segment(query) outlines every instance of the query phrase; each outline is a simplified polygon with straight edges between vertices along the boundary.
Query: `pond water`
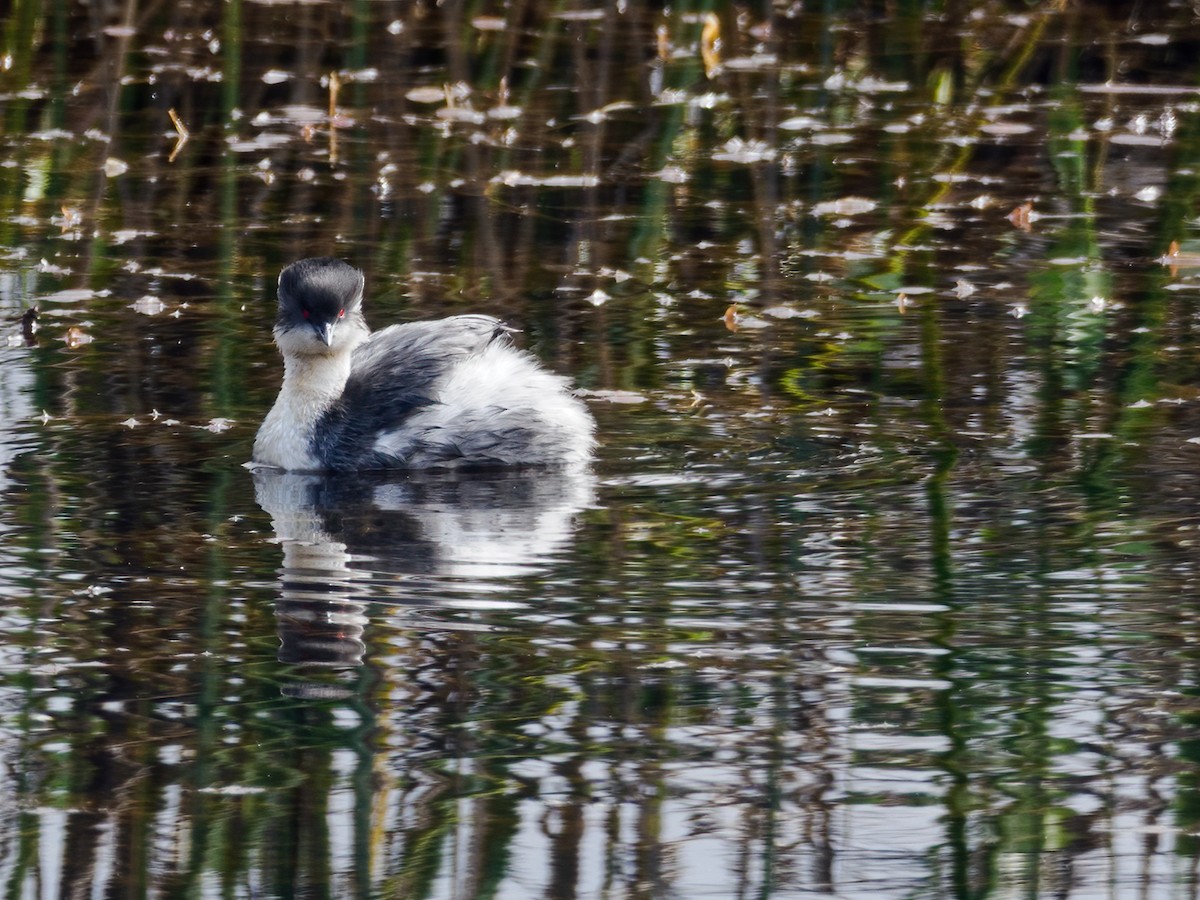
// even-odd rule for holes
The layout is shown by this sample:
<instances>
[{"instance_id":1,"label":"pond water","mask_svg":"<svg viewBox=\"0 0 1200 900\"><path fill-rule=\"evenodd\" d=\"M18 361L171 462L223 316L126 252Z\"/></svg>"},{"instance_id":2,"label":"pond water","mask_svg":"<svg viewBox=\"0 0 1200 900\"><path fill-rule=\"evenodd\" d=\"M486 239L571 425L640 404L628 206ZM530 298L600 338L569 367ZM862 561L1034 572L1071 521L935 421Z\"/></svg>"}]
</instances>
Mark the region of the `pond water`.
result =
<instances>
[{"instance_id":1,"label":"pond water","mask_svg":"<svg viewBox=\"0 0 1200 900\"><path fill-rule=\"evenodd\" d=\"M0 47L0 787L0 876L5 896L531 898L1196 896L1200 889L1200 342L1200 22L1191 4L985 3L679 5L378 2L99 4L13 0ZM604 435L589 472L387 473L365 478L251 473L243 464L282 373L270 336L277 271L296 257L330 254L364 270L373 325L485 310L521 329L520 343L579 386Z\"/></svg>"}]
</instances>

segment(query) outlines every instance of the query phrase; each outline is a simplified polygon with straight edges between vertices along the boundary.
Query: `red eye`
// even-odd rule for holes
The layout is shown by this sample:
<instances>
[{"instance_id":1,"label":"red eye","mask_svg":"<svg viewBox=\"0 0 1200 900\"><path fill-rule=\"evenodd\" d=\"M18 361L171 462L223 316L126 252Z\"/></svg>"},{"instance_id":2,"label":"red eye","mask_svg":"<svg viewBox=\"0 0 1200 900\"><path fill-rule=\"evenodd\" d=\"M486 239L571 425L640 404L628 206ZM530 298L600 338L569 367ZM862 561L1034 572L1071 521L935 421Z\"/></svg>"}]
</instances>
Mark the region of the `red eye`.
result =
<instances>
[{"instance_id":1,"label":"red eye","mask_svg":"<svg viewBox=\"0 0 1200 900\"><path fill-rule=\"evenodd\" d=\"M309 319L310 314L308 310L306 309L302 309L301 311L302 315L305 320Z\"/></svg>"},{"instance_id":2,"label":"red eye","mask_svg":"<svg viewBox=\"0 0 1200 900\"><path fill-rule=\"evenodd\" d=\"M345 310L344 308L340 310L339 309L338 317L339 319L344 318L345 314Z\"/></svg>"}]
</instances>

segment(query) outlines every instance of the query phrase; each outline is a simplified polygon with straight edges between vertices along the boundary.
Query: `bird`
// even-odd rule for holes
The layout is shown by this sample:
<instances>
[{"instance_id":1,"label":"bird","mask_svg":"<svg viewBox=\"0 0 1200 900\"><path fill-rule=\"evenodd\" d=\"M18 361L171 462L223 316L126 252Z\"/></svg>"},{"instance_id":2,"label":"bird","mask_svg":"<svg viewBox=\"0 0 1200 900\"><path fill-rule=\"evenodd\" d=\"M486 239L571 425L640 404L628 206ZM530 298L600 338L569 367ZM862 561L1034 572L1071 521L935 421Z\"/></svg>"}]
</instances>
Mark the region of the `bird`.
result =
<instances>
[{"instance_id":1,"label":"bird","mask_svg":"<svg viewBox=\"0 0 1200 900\"><path fill-rule=\"evenodd\" d=\"M547 370L529 353L512 346L513 329L491 315L471 314L393 325L371 332L362 312L365 276L350 264L329 256L295 261L280 272L273 336L285 364L279 396L262 422L254 440L252 466L303 472L340 472L400 468L418 469L505 466L578 466L589 462L595 446L595 420L564 378Z\"/></svg>"}]
</instances>

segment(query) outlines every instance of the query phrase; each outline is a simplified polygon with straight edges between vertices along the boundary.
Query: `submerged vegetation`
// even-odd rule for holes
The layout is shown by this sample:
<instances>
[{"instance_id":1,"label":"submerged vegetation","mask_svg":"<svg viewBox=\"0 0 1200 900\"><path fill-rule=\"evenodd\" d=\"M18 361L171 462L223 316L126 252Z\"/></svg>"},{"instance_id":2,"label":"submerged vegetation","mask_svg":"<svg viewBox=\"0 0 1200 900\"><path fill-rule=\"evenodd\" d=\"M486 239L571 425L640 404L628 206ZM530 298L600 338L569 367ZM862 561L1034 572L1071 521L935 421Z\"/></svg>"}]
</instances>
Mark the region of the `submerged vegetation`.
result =
<instances>
[{"instance_id":1,"label":"submerged vegetation","mask_svg":"<svg viewBox=\"0 0 1200 900\"><path fill-rule=\"evenodd\" d=\"M0 426L1 758L0 880L14 897L98 891L133 896L643 897L831 892L839 896L1196 893L1196 512L1200 422L1197 292L1200 288L1200 33L1193 5L1068 2L755 3L181 2L14 0L0 31ZM581 385L606 435L594 476L252 481L240 465L279 381L269 334L275 275L287 261L325 253L364 269L377 323L472 310L506 317L532 351Z\"/></svg>"}]
</instances>

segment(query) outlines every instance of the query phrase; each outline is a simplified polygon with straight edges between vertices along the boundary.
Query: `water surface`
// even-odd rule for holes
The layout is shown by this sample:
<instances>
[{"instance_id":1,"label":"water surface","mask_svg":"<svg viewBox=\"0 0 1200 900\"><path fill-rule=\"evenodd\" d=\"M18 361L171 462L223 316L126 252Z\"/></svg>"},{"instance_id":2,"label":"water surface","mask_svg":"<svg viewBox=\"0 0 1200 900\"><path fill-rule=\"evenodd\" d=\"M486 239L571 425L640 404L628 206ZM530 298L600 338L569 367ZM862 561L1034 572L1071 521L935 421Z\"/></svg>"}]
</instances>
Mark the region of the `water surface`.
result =
<instances>
[{"instance_id":1,"label":"water surface","mask_svg":"<svg viewBox=\"0 0 1200 900\"><path fill-rule=\"evenodd\" d=\"M902 4L886 15L841 2L736 7L556 4L269 2L103 6L17 1L4 25L0 69L0 595L0 786L0 879L12 896L571 898L1195 896L1200 852L1197 506L1200 446L1200 135L1196 13L1187 4L1142 4L1118 17L1101 4ZM316 254L339 255L364 270L373 325L485 310L521 328L520 343L580 386L605 436L588 473L392 473L367 478L253 474L242 465L281 375L269 334L278 268Z\"/></svg>"}]
</instances>

